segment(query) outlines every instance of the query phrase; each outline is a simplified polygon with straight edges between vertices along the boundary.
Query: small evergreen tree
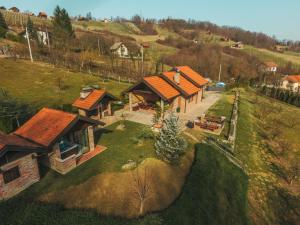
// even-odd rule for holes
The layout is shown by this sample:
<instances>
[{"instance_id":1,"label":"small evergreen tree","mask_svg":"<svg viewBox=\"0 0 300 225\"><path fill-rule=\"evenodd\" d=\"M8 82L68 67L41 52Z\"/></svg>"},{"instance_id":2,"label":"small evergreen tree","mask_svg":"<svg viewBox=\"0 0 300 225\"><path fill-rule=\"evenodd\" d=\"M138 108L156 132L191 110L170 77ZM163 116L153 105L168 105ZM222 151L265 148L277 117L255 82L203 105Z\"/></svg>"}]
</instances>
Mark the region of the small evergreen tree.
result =
<instances>
[{"instance_id":1,"label":"small evergreen tree","mask_svg":"<svg viewBox=\"0 0 300 225\"><path fill-rule=\"evenodd\" d=\"M8 27L4 18L1 12L0 13L0 37L4 38L6 35L8 28Z\"/></svg>"},{"instance_id":2,"label":"small evergreen tree","mask_svg":"<svg viewBox=\"0 0 300 225\"><path fill-rule=\"evenodd\" d=\"M184 153L187 147L187 143L184 138L180 137L180 130L178 121L178 117L173 113L171 113L169 117L163 121L163 126L158 137L157 138L155 144L155 148L157 155L163 159L165 161L172 164L176 163L180 160L180 156Z\"/></svg>"},{"instance_id":3,"label":"small evergreen tree","mask_svg":"<svg viewBox=\"0 0 300 225\"><path fill-rule=\"evenodd\" d=\"M38 41L37 32L37 31L34 27L34 25L31 19L30 18L29 16L28 18L27 23L26 27L27 26L29 38L34 40Z\"/></svg>"}]
</instances>

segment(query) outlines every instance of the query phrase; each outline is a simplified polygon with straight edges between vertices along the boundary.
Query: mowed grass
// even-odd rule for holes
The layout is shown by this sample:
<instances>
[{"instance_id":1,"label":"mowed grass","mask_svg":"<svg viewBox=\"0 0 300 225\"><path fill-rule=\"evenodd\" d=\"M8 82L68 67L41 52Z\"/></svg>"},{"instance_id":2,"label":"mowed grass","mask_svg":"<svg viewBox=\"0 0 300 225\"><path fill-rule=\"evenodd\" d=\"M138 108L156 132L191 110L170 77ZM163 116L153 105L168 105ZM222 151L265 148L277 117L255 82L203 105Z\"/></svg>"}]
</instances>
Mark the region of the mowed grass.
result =
<instances>
[{"instance_id":1,"label":"mowed grass","mask_svg":"<svg viewBox=\"0 0 300 225\"><path fill-rule=\"evenodd\" d=\"M219 116L225 116L226 118L225 126L221 134L221 137L226 138L228 138L227 137L229 130L230 123L233 105L234 99L234 93L232 92L225 92L222 96L220 100L213 105L208 111L208 115Z\"/></svg>"},{"instance_id":2,"label":"mowed grass","mask_svg":"<svg viewBox=\"0 0 300 225\"><path fill-rule=\"evenodd\" d=\"M37 108L46 106L49 107L56 107L65 104L72 104L75 99L77 98L82 87L89 85L98 85L115 95L120 97L120 93L130 86L132 84L124 83L119 83L115 81L111 81L103 82L103 79L90 75L82 73L68 72L67 70L56 68L46 64L37 62L33 63L23 60L0 59L0 87L7 91L9 95L24 103L30 104L36 106ZM61 88L59 87L61 82Z\"/></svg>"}]
</instances>

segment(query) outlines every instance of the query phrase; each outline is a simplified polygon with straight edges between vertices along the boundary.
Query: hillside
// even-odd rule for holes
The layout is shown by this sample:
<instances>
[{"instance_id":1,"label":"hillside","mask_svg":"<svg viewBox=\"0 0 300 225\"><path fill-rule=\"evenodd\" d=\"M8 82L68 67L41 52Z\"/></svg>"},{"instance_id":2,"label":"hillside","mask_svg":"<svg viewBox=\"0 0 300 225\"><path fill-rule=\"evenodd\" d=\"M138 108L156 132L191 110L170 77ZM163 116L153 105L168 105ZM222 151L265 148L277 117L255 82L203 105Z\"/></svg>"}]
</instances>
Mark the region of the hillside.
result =
<instances>
[{"instance_id":1,"label":"hillside","mask_svg":"<svg viewBox=\"0 0 300 225\"><path fill-rule=\"evenodd\" d=\"M38 62L32 63L28 61L24 60L0 59L1 76L0 77L0 88L9 94L8 95L23 103L30 104L37 108L46 107L58 107L64 104L71 104L77 98L82 87L89 85L98 85L103 88L108 90L113 94L119 97L122 91L129 87L130 83L119 83L116 81L108 80L98 77L92 76L88 74L72 72L62 69L53 67L47 64Z\"/></svg>"}]
</instances>

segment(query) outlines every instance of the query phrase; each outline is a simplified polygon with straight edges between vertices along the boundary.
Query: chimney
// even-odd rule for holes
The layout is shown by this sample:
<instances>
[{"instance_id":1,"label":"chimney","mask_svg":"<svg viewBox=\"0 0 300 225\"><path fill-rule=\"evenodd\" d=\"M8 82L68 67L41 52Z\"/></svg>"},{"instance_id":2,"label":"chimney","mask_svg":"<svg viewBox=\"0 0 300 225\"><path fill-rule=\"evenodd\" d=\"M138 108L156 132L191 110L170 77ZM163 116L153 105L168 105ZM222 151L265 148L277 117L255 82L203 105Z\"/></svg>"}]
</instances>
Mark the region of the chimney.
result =
<instances>
[{"instance_id":1,"label":"chimney","mask_svg":"<svg viewBox=\"0 0 300 225\"><path fill-rule=\"evenodd\" d=\"M178 72L176 72L173 78L175 83L178 84L180 84L180 73Z\"/></svg>"},{"instance_id":2,"label":"chimney","mask_svg":"<svg viewBox=\"0 0 300 225\"><path fill-rule=\"evenodd\" d=\"M85 99L92 93L93 89L94 88L87 87L85 88L83 88L80 93L80 97L81 99Z\"/></svg>"}]
</instances>

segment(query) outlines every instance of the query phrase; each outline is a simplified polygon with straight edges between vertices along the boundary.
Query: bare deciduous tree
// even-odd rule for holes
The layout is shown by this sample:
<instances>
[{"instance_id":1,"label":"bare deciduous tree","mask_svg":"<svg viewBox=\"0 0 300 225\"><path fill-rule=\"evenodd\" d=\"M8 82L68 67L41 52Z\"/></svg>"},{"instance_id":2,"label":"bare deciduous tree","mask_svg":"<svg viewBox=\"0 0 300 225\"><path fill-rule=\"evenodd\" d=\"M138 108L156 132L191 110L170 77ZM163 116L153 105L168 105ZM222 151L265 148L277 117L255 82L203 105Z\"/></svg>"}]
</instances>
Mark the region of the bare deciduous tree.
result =
<instances>
[{"instance_id":1,"label":"bare deciduous tree","mask_svg":"<svg viewBox=\"0 0 300 225\"><path fill-rule=\"evenodd\" d=\"M141 217L144 213L145 203L151 196L153 192L151 190L151 184L150 186L151 180L151 174L147 168L144 168L142 174L139 170L139 168L137 168L135 172L132 172L133 182L133 188L134 196L139 202L139 214Z\"/></svg>"}]
</instances>

